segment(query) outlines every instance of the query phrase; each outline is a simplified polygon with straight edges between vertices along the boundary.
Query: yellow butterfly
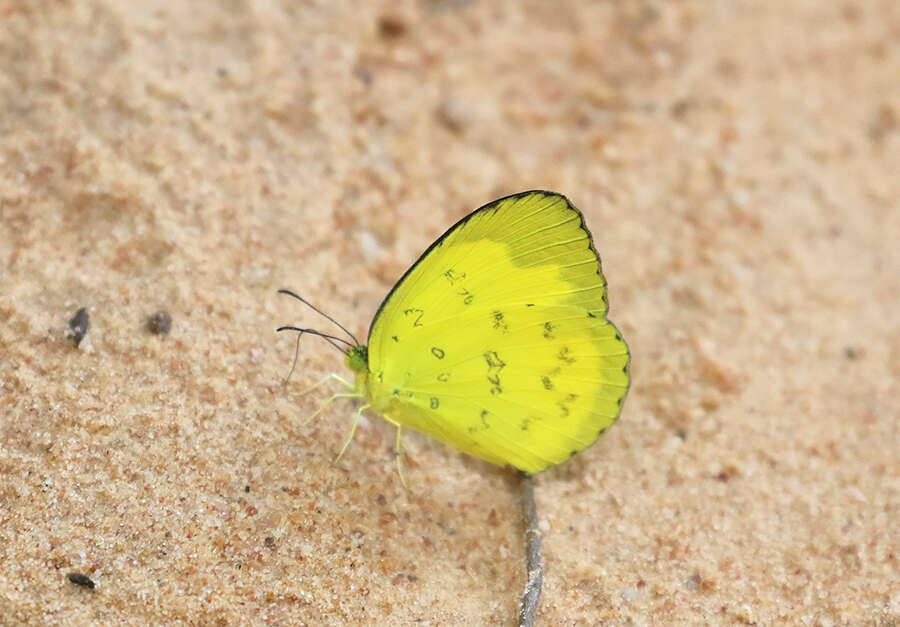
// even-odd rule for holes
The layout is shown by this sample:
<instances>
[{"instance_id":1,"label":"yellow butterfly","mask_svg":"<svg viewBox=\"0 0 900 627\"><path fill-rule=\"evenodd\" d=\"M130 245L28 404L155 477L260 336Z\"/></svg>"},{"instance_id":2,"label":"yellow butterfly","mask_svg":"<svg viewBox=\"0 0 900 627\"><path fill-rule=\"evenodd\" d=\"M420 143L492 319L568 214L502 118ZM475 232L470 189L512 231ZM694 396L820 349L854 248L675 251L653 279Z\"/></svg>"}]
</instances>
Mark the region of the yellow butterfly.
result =
<instances>
[{"instance_id":1,"label":"yellow butterfly","mask_svg":"<svg viewBox=\"0 0 900 627\"><path fill-rule=\"evenodd\" d=\"M607 318L607 293L599 259L581 213L562 195L545 191L529 191L498 199L465 216L429 247L386 296L372 320L367 346L361 344L345 329L353 342L309 329L280 327L323 337L344 351L346 364L356 374L355 384L330 374L353 390L330 398L359 397L367 400L357 413L342 454L353 435L362 411L371 408L397 427L397 452L403 426L418 430L475 457L500 465L511 465L531 475L562 462L591 445L618 417L629 386L629 349L616 327ZM297 298L324 315L294 292L279 290Z\"/></svg>"}]
</instances>

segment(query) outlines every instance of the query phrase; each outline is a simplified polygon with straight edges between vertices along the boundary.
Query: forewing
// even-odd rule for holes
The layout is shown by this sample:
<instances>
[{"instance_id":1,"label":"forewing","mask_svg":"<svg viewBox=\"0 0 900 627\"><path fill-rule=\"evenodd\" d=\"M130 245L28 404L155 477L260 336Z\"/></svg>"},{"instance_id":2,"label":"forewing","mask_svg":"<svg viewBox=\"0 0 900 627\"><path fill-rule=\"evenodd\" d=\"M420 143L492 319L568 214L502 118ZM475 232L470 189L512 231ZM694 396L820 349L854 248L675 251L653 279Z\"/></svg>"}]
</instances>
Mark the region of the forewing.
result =
<instances>
[{"instance_id":1,"label":"forewing","mask_svg":"<svg viewBox=\"0 0 900 627\"><path fill-rule=\"evenodd\" d=\"M369 335L369 365L374 406L391 418L493 463L507 463L534 473L588 447L617 417L628 386L628 350L618 331L606 318L606 290L598 259L580 214L564 197L546 192L531 192L502 199L478 210L452 228L428 250L395 287L380 308Z\"/></svg>"}]
</instances>

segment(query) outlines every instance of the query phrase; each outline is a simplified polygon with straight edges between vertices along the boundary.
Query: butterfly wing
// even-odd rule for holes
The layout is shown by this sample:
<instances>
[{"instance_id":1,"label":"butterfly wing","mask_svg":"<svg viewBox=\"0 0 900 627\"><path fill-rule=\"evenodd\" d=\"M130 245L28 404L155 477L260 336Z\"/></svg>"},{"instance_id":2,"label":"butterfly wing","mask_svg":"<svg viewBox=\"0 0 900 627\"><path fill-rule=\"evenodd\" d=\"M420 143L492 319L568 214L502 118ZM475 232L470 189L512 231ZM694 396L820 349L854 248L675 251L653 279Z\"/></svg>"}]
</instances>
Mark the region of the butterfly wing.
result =
<instances>
[{"instance_id":1,"label":"butterfly wing","mask_svg":"<svg viewBox=\"0 0 900 627\"><path fill-rule=\"evenodd\" d=\"M580 213L563 195L536 191L506 197L480 208L453 226L422 255L390 292L376 314L369 335L367 392L372 406L390 420L421 431L477 457L533 473L560 462L591 445L618 417L629 383L627 346L614 325L607 318L606 286L597 255Z\"/></svg>"}]
</instances>

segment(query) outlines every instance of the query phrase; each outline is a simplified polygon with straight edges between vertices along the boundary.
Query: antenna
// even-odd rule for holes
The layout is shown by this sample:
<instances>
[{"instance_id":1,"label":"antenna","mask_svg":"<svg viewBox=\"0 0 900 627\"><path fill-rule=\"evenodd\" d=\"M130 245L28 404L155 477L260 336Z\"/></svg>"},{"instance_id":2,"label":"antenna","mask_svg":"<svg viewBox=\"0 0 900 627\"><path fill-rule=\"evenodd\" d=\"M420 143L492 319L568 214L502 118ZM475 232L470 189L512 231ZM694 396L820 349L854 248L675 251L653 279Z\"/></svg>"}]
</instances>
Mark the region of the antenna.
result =
<instances>
[{"instance_id":1,"label":"antenna","mask_svg":"<svg viewBox=\"0 0 900 627\"><path fill-rule=\"evenodd\" d=\"M299 353L300 341L303 334L298 332L296 341L295 352L294 358L289 372L284 379L282 383L286 385L294 371L299 357Z\"/></svg>"},{"instance_id":2,"label":"antenna","mask_svg":"<svg viewBox=\"0 0 900 627\"><path fill-rule=\"evenodd\" d=\"M276 329L277 332L289 330L292 331L296 331L301 335L304 333L308 333L323 338L336 348L341 352L346 354L348 351L334 342L340 342L350 347L355 346L352 343L342 338L323 333L314 329L305 328L301 328L293 326L283 326Z\"/></svg>"},{"instance_id":3,"label":"antenna","mask_svg":"<svg viewBox=\"0 0 900 627\"><path fill-rule=\"evenodd\" d=\"M309 307L313 310L327 319L344 331L353 341L356 346L360 345L358 339L347 329L333 318L316 307L302 297L290 290L286 289L279 289L277 293L289 295L297 299ZM303 329L291 328L294 330L313 333L325 338L337 339L349 345L351 344L344 340L316 332L310 329ZM287 329L292 327L283 327L277 330Z\"/></svg>"}]
</instances>

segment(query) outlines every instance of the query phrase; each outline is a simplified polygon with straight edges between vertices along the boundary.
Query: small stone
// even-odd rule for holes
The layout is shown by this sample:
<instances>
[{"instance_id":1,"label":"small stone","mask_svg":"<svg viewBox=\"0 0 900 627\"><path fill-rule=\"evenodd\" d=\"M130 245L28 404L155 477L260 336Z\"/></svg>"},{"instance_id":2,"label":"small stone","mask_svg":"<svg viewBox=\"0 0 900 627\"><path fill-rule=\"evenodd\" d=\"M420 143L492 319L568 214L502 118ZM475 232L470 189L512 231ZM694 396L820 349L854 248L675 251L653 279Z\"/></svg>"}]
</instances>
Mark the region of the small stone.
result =
<instances>
[{"instance_id":1,"label":"small stone","mask_svg":"<svg viewBox=\"0 0 900 627\"><path fill-rule=\"evenodd\" d=\"M90 325L90 317L85 307L80 307L69 322L69 331L67 335L73 342L76 347L80 345L88 330Z\"/></svg>"},{"instance_id":2,"label":"small stone","mask_svg":"<svg viewBox=\"0 0 900 627\"><path fill-rule=\"evenodd\" d=\"M163 335L168 334L171 328L172 320L171 315L165 311L158 311L147 318L147 329L152 333L158 335Z\"/></svg>"},{"instance_id":3,"label":"small stone","mask_svg":"<svg viewBox=\"0 0 900 627\"><path fill-rule=\"evenodd\" d=\"M95 582L86 575L81 573L73 572L67 574L67 578L71 583L91 589L94 589L96 585Z\"/></svg>"}]
</instances>

